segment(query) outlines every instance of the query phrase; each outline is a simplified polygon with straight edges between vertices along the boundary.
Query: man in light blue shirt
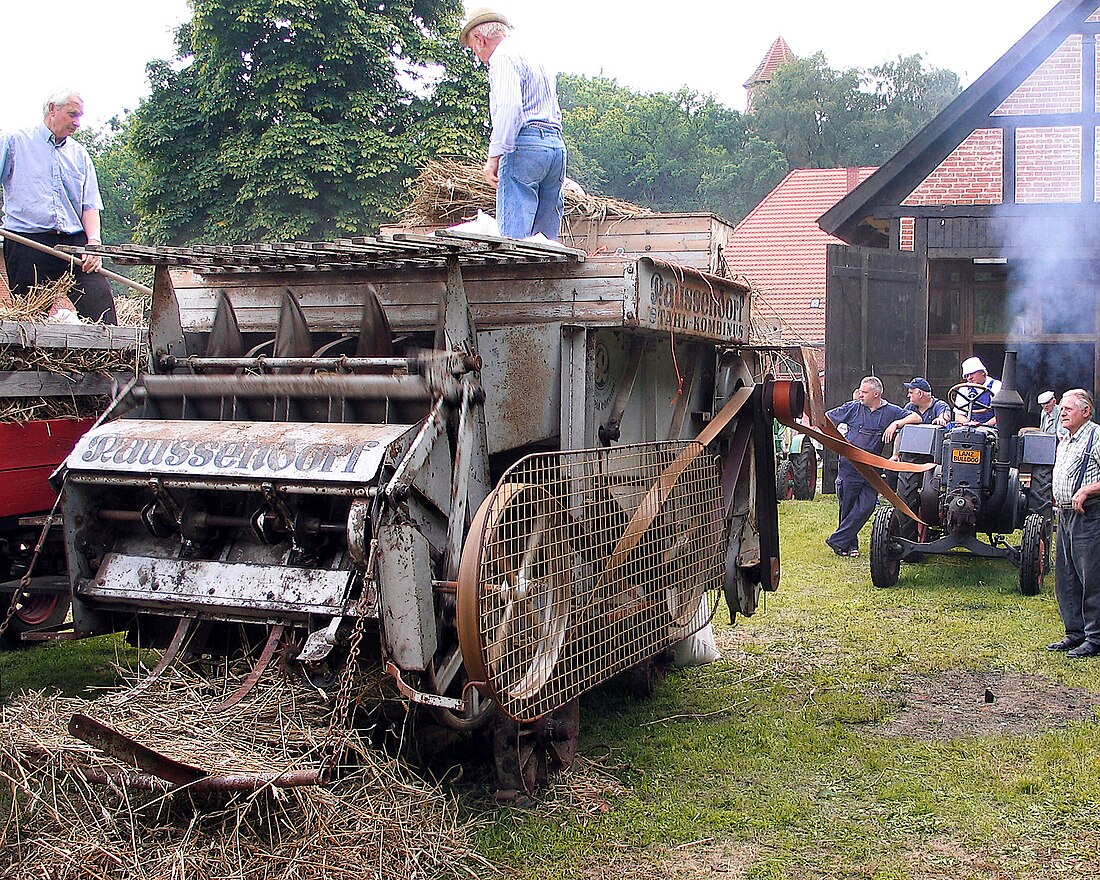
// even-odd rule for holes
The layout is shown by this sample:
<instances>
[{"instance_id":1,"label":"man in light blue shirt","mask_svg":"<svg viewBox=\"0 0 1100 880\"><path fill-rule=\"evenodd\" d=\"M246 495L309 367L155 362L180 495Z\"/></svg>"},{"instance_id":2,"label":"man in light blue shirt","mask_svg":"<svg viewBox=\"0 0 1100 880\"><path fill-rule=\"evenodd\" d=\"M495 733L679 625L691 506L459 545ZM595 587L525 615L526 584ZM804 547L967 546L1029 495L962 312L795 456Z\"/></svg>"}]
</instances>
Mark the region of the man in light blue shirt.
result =
<instances>
[{"instance_id":1,"label":"man in light blue shirt","mask_svg":"<svg viewBox=\"0 0 1100 880\"><path fill-rule=\"evenodd\" d=\"M100 245L100 211L103 207L94 166L85 148L71 136L78 130L84 110L81 96L72 90L61 90L44 102L44 122L34 127L0 137L0 182L4 194L3 228L50 247L62 246ZM86 253L81 260L65 261L4 237L3 253L12 294L24 297L32 286L48 284L71 272L76 282L70 296L80 315L91 320L116 323L115 307L108 280L99 273L101 257Z\"/></svg>"},{"instance_id":2,"label":"man in light blue shirt","mask_svg":"<svg viewBox=\"0 0 1100 880\"><path fill-rule=\"evenodd\" d=\"M540 233L550 240L558 241L564 209L563 193L566 153L562 133L562 118L554 78L511 37L509 22L503 15L487 8L473 11L460 34L460 43L471 50L489 68L490 102L492 133L483 178L497 190L497 219L501 234L506 237L525 238Z\"/></svg>"}]
</instances>

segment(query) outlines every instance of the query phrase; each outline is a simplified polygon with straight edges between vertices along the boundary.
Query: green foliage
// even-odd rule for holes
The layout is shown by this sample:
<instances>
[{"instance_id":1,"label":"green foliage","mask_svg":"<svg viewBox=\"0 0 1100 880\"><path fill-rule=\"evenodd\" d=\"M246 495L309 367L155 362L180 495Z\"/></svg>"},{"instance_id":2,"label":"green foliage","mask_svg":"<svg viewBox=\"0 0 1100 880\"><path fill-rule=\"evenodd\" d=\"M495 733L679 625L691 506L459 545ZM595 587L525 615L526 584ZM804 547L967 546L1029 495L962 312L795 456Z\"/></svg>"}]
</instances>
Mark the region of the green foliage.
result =
<instances>
[{"instance_id":1,"label":"green foliage","mask_svg":"<svg viewBox=\"0 0 1100 880\"><path fill-rule=\"evenodd\" d=\"M144 166L136 201L143 235L161 243L327 237L372 231L379 221L393 217L418 164L438 153L471 154L484 139L484 80L454 40L462 4L457 0L397 0L383 5L350 0L194 0L194 20L179 29L177 60L149 64L151 95L137 110L129 129L129 145Z\"/></svg>"},{"instance_id":2,"label":"green foliage","mask_svg":"<svg viewBox=\"0 0 1100 880\"><path fill-rule=\"evenodd\" d=\"M772 146L751 134L742 115L686 88L676 93L639 94L617 84L614 80L563 75L558 79L569 155L569 174L589 190L621 198L661 211L712 211L736 218L742 216L787 172L785 162Z\"/></svg>"},{"instance_id":3,"label":"green foliage","mask_svg":"<svg viewBox=\"0 0 1100 880\"><path fill-rule=\"evenodd\" d=\"M835 70L821 52L791 61L776 70L772 82L761 90L752 119L757 135L775 144L793 167L832 167L882 164L961 91L958 75L944 69L925 69L920 55L902 57L864 72L855 69Z\"/></svg>"},{"instance_id":4,"label":"green foliage","mask_svg":"<svg viewBox=\"0 0 1100 880\"><path fill-rule=\"evenodd\" d=\"M102 239L105 244L116 244L132 241L139 221L134 204L139 185L140 168L125 136L124 123L116 117L108 121L106 129L82 128L76 137L87 149L94 162L104 207L101 213Z\"/></svg>"}]
</instances>

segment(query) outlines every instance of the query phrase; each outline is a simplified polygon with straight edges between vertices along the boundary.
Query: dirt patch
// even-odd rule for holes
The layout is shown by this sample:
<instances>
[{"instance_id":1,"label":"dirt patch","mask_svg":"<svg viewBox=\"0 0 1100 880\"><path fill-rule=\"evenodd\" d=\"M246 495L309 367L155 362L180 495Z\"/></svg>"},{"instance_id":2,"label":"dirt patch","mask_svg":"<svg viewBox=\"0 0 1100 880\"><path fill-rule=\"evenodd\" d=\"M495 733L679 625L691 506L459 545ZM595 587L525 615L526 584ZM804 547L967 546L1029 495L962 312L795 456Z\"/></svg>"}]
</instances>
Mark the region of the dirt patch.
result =
<instances>
[{"instance_id":1,"label":"dirt patch","mask_svg":"<svg viewBox=\"0 0 1100 880\"><path fill-rule=\"evenodd\" d=\"M594 864L584 867L582 875L585 880L697 880L719 877L729 880L742 880L756 861L758 854L757 847L712 840L705 840L662 851L651 848L644 850L633 849L610 861L603 857L598 865Z\"/></svg>"},{"instance_id":2,"label":"dirt patch","mask_svg":"<svg viewBox=\"0 0 1100 880\"><path fill-rule=\"evenodd\" d=\"M913 675L902 676L900 693L882 696L900 700L899 710L890 721L872 728L876 733L889 736L906 736L935 740L1016 734L1032 734L1074 722L1096 720L1100 696L1084 689L1071 688L1042 677L1005 671L976 672L963 670L952 670L925 676Z\"/></svg>"},{"instance_id":3,"label":"dirt patch","mask_svg":"<svg viewBox=\"0 0 1100 880\"><path fill-rule=\"evenodd\" d=\"M907 736L933 740L1018 734L1027 735L1077 722L1098 720L1100 695L1085 689L1068 687L1048 678L1009 671L989 671L950 670L929 675L902 674L898 690L876 692L872 696L884 700L891 708L890 721L865 729L884 736ZM830 645L799 643L793 636L734 627L716 629L716 645L727 659L744 658L750 647L773 653L780 644L784 667L787 671L816 668L829 656Z\"/></svg>"}]
</instances>

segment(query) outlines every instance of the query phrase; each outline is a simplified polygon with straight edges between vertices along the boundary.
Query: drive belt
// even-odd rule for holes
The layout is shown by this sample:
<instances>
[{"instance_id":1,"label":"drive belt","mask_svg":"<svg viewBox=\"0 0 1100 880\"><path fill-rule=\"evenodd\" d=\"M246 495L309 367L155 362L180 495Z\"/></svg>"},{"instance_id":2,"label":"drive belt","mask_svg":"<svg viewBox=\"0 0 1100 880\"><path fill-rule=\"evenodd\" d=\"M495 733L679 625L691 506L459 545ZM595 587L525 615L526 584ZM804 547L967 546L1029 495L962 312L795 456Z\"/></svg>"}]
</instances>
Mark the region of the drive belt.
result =
<instances>
[{"instance_id":1,"label":"drive belt","mask_svg":"<svg viewBox=\"0 0 1100 880\"><path fill-rule=\"evenodd\" d=\"M697 456L716 438L752 397L753 387L744 387L737 390L697 437L659 476L634 514L613 550L601 580L606 582L624 561L661 509L680 476ZM921 464L888 460L851 444L827 421L820 431L795 421L794 415L785 404L788 398L781 394L775 394L775 417L782 424L819 441L825 447L847 458L870 484L899 511L919 523L923 522L882 478L878 471L883 469L899 472L923 472L934 468L934 463ZM782 389L785 383L775 383L775 387Z\"/></svg>"}]
</instances>

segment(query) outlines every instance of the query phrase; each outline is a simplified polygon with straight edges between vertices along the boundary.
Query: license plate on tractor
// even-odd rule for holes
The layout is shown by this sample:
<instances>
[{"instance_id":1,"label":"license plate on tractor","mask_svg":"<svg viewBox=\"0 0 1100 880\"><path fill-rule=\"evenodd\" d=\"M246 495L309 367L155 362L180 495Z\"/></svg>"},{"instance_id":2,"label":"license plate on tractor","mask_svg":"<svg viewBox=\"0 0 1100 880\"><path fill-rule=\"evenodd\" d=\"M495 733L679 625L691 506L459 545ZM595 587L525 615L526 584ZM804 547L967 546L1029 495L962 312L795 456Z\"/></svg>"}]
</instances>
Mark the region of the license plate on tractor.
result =
<instances>
[{"instance_id":1,"label":"license plate on tractor","mask_svg":"<svg viewBox=\"0 0 1100 880\"><path fill-rule=\"evenodd\" d=\"M981 451L976 449L952 449L952 462L963 464L980 464L981 460Z\"/></svg>"}]
</instances>

